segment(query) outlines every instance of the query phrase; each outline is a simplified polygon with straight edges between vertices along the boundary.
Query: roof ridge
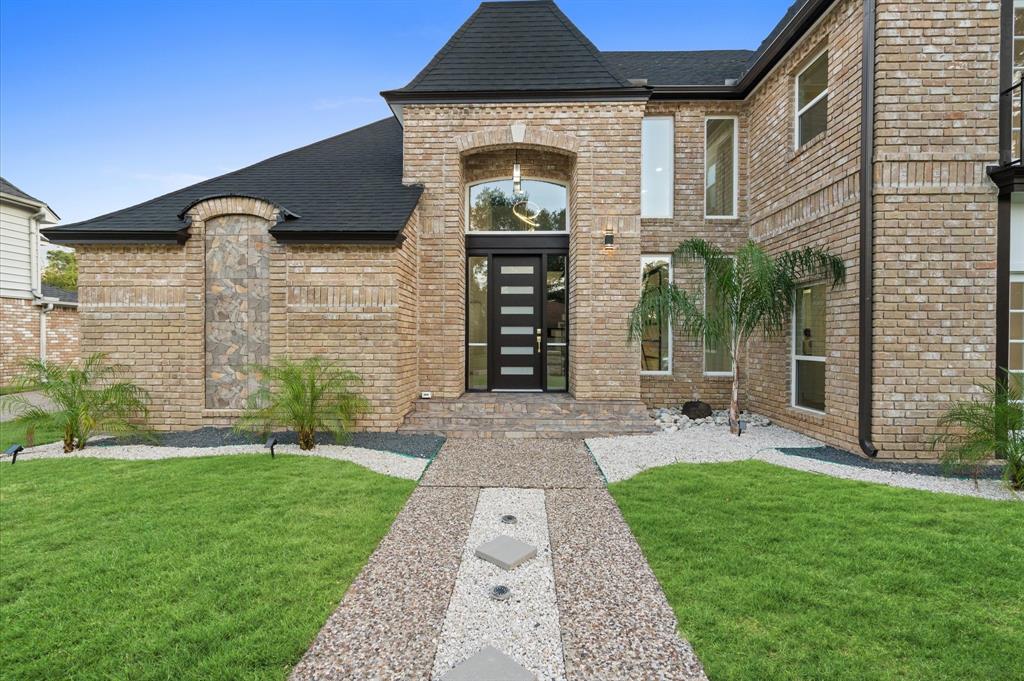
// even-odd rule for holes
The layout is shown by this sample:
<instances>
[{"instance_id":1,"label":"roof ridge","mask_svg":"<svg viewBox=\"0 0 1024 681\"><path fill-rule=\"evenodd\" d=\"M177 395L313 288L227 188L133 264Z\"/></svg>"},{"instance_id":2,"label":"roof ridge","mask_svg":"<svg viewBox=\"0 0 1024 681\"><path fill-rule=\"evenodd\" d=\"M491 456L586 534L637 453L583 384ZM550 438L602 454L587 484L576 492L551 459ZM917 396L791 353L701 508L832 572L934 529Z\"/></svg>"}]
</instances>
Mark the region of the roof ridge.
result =
<instances>
[{"instance_id":1,"label":"roof ridge","mask_svg":"<svg viewBox=\"0 0 1024 681\"><path fill-rule=\"evenodd\" d=\"M77 222L50 228L54 230L69 229L83 224L97 221L151 204L188 190L201 187L208 184L257 167L291 154L299 152L322 143L342 137L389 120L394 117L387 117L335 135L329 136L293 149L282 152L243 167L162 194L148 200Z\"/></svg>"}]
</instances>

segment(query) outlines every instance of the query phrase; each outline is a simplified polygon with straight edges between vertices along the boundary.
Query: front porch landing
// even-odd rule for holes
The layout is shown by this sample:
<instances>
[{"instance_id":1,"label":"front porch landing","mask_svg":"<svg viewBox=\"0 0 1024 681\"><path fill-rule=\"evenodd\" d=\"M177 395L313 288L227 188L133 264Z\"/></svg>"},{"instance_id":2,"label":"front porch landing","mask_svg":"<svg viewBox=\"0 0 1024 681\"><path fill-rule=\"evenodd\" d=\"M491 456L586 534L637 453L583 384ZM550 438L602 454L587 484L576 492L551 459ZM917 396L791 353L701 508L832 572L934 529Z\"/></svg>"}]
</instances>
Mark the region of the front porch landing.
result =
<instances>
[{"instance_id":1,"label":"front porch landing","mask_svg":"<svg viewBox=\"0 0 1024 681\"><path fill-rule=\"evenodd\" d=\"M452 438L542 438L563 439L653 433L656 428L643 403L638 400L578 400L565 393L466 393L459 398L418 400L398 431L437 434Z\"/></svg>"}]
</instances>

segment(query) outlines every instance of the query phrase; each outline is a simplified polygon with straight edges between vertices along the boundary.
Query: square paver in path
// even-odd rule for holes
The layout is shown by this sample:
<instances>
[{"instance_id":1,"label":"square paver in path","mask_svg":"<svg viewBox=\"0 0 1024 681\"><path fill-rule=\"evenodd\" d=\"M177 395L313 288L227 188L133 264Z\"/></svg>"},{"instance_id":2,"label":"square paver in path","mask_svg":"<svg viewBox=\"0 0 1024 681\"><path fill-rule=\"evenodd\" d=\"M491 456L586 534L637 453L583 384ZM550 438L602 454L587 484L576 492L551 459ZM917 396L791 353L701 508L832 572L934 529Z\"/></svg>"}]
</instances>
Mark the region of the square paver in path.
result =
<instances>
[{"instance_id":1,"label":"square paver in path","mask_svg":"<svg viewBox=\"0 0 1024 681\"><path fill-rule=\"evenodd\" d=\"M491 646L486 646L475 654L451 670L442 677L441 681L535 681L535 676L516 662L512 658Z\"/></svg>"},{"instance_id":2,"label":"square paver in path","mask_svg":"<svg viewBox=\"0 0 1024 681\"><path fill-rule=\"evenodd\" d=\"M536 556L537 552L536 547L509 536L501 535L479 546L475 552L475 556L492 563L506 570L511 570Z\"/></svg>"}]
</instances>

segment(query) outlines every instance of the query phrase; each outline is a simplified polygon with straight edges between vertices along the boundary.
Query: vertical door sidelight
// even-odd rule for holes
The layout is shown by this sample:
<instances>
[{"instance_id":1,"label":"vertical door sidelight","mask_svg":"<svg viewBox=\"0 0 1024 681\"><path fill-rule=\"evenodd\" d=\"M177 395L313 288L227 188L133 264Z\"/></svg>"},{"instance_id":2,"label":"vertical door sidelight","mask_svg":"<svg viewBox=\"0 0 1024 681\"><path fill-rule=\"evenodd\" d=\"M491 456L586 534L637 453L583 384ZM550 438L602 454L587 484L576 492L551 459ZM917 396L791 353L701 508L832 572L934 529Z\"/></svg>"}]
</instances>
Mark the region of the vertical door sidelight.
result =
<instances>
[{"instance_id":1,"label":"vertical door sidelight","mask_svg":"<svg viewBox=\"0 0 1024 681\"><path fill-rule=\"evenodd\" d=\"M542 366L544 331L542 324L542 307L544 303L544 278L541 255L522 256L493 255L493 287L492 342L490 346L493 390L543 390Z\"/></svg>"}]
</instances>

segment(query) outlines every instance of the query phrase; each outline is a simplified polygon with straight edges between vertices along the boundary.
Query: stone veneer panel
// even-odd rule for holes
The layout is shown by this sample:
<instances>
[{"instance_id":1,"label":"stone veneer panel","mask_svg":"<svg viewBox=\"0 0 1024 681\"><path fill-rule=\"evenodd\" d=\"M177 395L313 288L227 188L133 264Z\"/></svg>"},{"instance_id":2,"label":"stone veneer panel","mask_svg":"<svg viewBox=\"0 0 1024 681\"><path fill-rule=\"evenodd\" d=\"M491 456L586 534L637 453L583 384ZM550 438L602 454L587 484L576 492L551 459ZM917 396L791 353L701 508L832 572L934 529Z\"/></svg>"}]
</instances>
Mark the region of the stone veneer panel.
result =
<instances>
[{"instance_id":1,"label":"stone veneer panel","mask_svg":"<svg viewBox=\"0 0 1024 681\"><path fill-rule=\"evenodd\" d=\"M243 409L249 396L258 386L258 380L251 370L251 365L266 364L269 359L269 229L272 225L267 220L249 215L225 215L207 220L205 227L205 359L206 365L205 388L205 404L208 409Z\"/></svg>"}]
</instances>

